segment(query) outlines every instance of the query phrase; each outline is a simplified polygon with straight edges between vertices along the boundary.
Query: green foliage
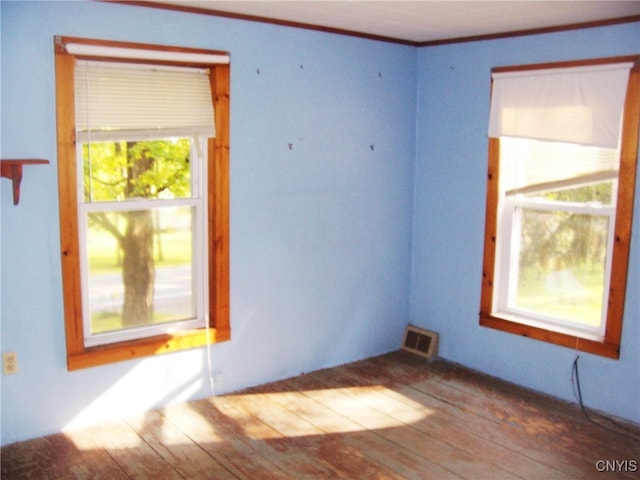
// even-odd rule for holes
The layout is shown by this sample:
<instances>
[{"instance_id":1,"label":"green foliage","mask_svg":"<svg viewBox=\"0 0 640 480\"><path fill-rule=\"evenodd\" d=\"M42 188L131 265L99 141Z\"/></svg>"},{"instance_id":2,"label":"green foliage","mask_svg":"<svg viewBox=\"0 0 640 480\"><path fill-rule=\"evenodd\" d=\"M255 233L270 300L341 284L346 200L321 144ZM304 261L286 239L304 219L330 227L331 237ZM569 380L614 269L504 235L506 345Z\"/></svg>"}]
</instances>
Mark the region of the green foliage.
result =
<instances>
[{"instance_id":1,"label":"green foliage","mask_svg":"<svg viewBox=\"0 0 640 480\"><path fill-rule=\"evenodd\" d=\"M552 212L544 212L532 210L523 210L522 216L520 263L521 271L536 271L540 274L573 267L581 264L598 268L602 265L606 254L607 236L608 227L606 217L583 215L560 211Z\"/></svg>"},{"instance_id":2,"label":"green foliage","mask_svg":"<svg viewBox=\"0 0 640 480\"><path fill-rule=\"evenodd\" d=\"M120 201L130 198L180 198L190 195L190 140L186 138L128 142L123 141L113 142L96 142L83 145L84 185L84 193L85 201L99 202L104 201Z\"/></svg>"},{"instance_id":3,"label":"green foliage","mask_svg":"<svg viewBox=\"0 0 640 480\"><path fill-rule=\"evenodd\" d=\"M606 255L608 226L607 217L595 215L578 214L560 210L548 211L529 209L522 209L520 267L521 271L536 271L540 274L567 268L572 268L579 264L600 268ZM543 198L552 201L582 203L596 202L609 205L612 199L612 181L546 193Z\"/></svg>"},{"instance_id":4,"label":"green foliage","mask_svg":"<svg viewBox=\"0 0 640 480\"><path fill-rule=\"evenodd\" d=\"M613 182L609 181L596 184L585 185L577 188L568 189L551 192L547 192L544 196L548 200L568 202L577 202L581 203L596 202L605 205L610 205L612 201Z\"/></svg>"}]
</instances>

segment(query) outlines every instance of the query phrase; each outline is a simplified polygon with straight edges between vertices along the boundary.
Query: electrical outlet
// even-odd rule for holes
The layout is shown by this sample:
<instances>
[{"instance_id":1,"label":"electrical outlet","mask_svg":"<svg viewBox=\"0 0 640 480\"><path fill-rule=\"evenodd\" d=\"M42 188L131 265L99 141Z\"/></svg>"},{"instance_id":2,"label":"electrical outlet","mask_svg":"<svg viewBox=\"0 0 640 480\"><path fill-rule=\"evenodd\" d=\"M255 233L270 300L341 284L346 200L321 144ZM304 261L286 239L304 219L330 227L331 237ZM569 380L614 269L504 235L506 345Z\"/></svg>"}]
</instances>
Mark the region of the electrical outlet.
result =
<instances>
[{"instance_id":1,"label":"electrical outlet","mask_svg":"<svg viewBox=\"0 0 640 480\"><path fill-rule=\"evenodd\" d=\"M17 360L17 356L15 352L5 352L2 354L3 368L3 373L6 375L15 374L18 370Z\"/></svg>"}]
</instances>

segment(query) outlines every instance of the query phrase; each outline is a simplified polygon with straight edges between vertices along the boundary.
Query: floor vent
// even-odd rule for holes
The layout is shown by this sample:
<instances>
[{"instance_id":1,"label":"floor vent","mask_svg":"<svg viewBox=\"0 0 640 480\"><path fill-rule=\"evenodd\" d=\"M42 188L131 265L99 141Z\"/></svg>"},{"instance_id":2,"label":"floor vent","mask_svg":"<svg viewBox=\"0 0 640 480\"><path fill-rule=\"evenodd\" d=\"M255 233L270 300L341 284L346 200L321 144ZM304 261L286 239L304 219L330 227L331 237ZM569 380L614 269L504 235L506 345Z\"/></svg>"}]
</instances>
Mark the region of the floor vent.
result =
<instances>
[{"instance_id":1,"label":"floor vent","mask_svg":"<svg viewBox=\"0 0 640 480\"><path fill-rule=\"evenodd\" d=\"M411 325L407 325L401 349L431 359L437 355L438 339L438 334L433 332L427 331Z\"/></svg>"}]
</instances>

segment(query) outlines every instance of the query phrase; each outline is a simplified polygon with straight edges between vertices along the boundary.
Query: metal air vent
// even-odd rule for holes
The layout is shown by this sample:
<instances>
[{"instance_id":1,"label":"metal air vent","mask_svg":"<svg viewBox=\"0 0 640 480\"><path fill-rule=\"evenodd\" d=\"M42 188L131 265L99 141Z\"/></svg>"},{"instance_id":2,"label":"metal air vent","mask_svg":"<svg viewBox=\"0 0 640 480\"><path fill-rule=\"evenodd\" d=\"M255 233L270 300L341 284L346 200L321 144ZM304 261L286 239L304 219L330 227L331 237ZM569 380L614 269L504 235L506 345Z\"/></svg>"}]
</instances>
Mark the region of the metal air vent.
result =
<instances>
[{"instance_id":1,"label":"metal air vent","mask_svg":"<svg viewBox=\"0 0 640 480\"><path fill-rule=\"evenodd\" d=\"M430 359L437 355L438 339L438 334L410 325L409 324L406 328L401 349Z\"/></svg>"}]
</instances>

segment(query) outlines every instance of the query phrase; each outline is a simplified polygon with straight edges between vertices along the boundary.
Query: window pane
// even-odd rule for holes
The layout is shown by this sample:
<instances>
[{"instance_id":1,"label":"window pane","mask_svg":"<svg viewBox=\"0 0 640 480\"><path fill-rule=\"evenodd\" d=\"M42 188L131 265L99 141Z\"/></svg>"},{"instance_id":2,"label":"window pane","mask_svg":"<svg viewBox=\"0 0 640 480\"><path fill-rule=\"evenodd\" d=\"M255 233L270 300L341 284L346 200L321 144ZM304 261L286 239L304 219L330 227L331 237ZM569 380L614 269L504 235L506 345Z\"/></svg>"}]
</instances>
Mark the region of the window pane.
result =
<instances>
[{"instance_id":1,"label":"window pane","mask_svg":"<svg viewBox=\"0 0 640 480\"><path fill-rule=\"evenodd\" d=\"M193 258L195 207L163 207L149 210L98 212L88 213L88 230L87 239L89 290L92 334L196 318Z\"/></svg>"},{"instance_id":2,"label":"window pane","mask_svg":"<svg viewBox=\"0 0 640 480\"><path fill-rule=\"evenodd\" d=\"M519 235L519 248L513 267L518 273L512 277L518 281L510 293L510 307L592 328L598 328L602 322L603 302L605 289L606 256L608 233L608 217L578 214L562 211L547 211L528 209L518 209L520 230L514 233L514 238Z\"/></svg>"},{"instance_id":3,"label":"window pane","mask_svg":"<svg viewBox=\"0 0 640 480\"><path fill-rule=\"evenodd\" d=\"M120 201L132 198L163 199L184 198L191 197L190 138L140 141L96 142L82 145L84 188L84 202Z\"/></svg>"}]
</instances>

